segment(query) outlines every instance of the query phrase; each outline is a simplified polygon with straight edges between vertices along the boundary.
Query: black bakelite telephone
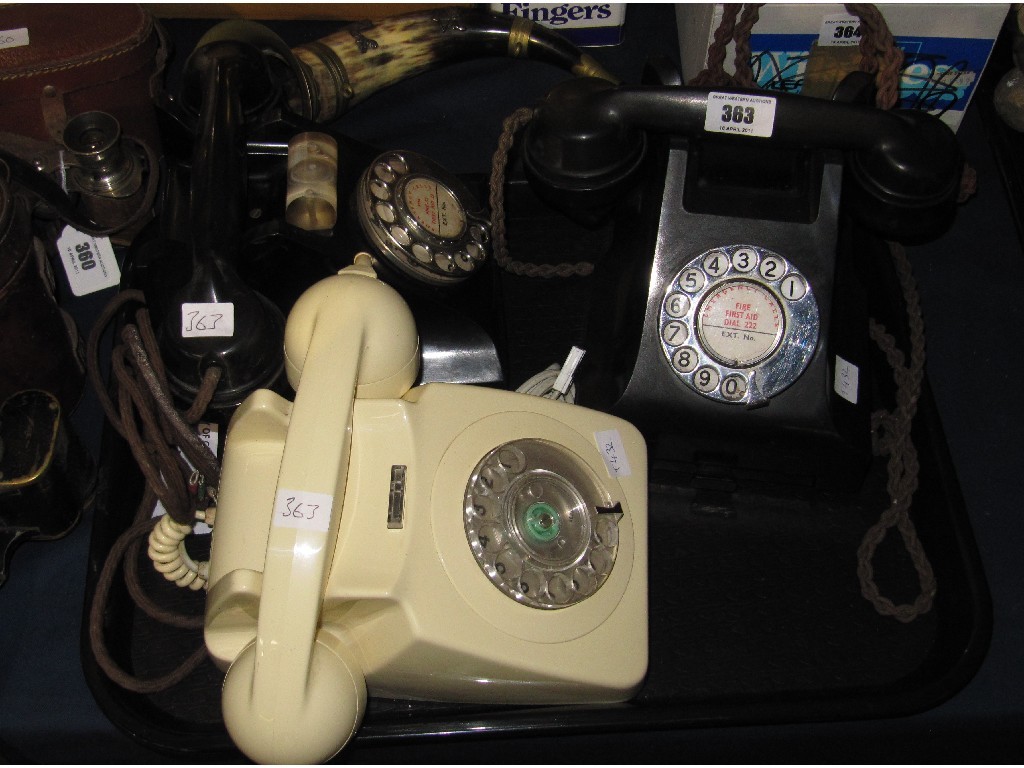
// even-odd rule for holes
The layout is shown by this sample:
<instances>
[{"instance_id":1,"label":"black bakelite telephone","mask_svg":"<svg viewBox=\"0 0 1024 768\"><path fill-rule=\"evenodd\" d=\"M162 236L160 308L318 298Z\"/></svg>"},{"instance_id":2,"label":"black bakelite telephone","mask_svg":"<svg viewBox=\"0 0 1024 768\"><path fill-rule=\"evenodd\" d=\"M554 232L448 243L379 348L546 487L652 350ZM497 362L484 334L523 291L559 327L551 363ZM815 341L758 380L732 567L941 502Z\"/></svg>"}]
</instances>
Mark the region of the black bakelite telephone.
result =
<instances>
[{"instance_id":1,"label":"black bakelite telephone","mask_svg":"<svg viewBox=\"0 0 1024 768\"><path fill-rule=\"evenodd\" d=\"M127 281L143 289L155 315L169 382L176 396L189 402L198 391L205 371L214 365L223 372L211 407L230 410L256 388L284 386L282 344L285 313L307 286L347 265L359 250L373 254L377 271L407 294L421 326L425 350L432 352L423 376L452 381L496 382L502 378L490 337L449 298L486 262L490 222L468 185L427 158L404 150L385 152L332 132L283 107L296 72L280 59L289 50L264 27L231 23L214 28L197 46L185 65L180 98L161 105L174 120L168 128L169 159L158 221L134 243ZM293 185L314 203L286 210ZM325 206L313 186L325 181L333 198Z\"/></svg>"},{"instance_id":2,"label":"black bakelite telephone","mask_svg":"<svg viewBox=\"0 0 1024 768\"><path fill-rule=\"evenodd\" d=\"M159 93L158 104L167 116L168 167L156 225L135 243L128 283L143 288L156 313L169 382L178 398L191 401L210 367L222 370L212 407L230 410L254 389L283 383L280 352L283 315L307 286L350 263L355 252L368 251L380 276L399 287L414 309L424 346L423 380L495 384L503 378L490 334L474 319L486 313L486 292L460 291L488 262L491 225L473 185L414 152L374 148L324 128L347 108L395 82L451 61L482 56L532 57L574 73L614 79L592 59L555 34L529 22L478 9L452 8L416 12L369 23L357 23L319 40L291 48L268 27L242 20L221 22L206 33L186 62L179 99Z\"/></svg>"},{"instance_id":3,"label":"black bakelite telephone","mask_svg":"<svg viewBox=\"0 0 1024 768\"><path fill-rule=\"evenodd\" d=\"M508 192L510 248L517 233L536 245L531 220L577 232L580 241L614 221L604 247L593 250L597 264L585 339L589 357L580 372L578 402L624 416L645 430L653 452L729 477L729 482L790 480L794 474L817 486L856 486L869 459L870 377L867 298L877 278L861 252L870 236L908 242L939 232L951 218L959 189L961 158L953 133L936 118L920 112L887 112L864 105L731 89L713 90L675 86L618 86L588 78L557 85L540 106L521 139L520 160L528 188L512 179ZM859 91L855 76L841 91ZM532 212L516 218L516 206Z\"/></svg>"}]
</instances>

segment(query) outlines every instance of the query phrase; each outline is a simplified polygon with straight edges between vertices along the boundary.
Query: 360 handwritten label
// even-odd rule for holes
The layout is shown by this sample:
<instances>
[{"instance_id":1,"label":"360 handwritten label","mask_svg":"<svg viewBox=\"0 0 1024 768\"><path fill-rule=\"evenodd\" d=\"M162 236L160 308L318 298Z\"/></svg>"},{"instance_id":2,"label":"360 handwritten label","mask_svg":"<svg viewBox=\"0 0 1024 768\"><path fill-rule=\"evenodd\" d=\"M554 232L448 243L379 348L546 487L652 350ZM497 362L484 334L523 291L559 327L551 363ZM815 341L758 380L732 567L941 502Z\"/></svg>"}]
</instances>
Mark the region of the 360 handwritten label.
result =
<instances>
[{"instance_id":1,"label":"360 handwritten label","mask_svg":"<svg viewBox=\"0 0 1024 768\"><path fill-rule=\"evenodd\" d=\"M597 432L593 435L610 476L615 477L627 477L631 475L631 469L624 443L618 430L612 429Z\"/></svg>"},{"instance_id":2,"label":"360 handwritten label","mask_svg":"<svg viewBox=\"0 0 1024 768\"><path fill-rule=\"evenodd\" d=\"M333 495L304 491L282 489L277 491L273 515L273 526L326 532L330 525L333 503Z\"/></svg>"},{"instance_id":3,"label":"360 handwritten label","mask_svg":"<svg viewBox=\"0 0 1024 768\"><path fill-rule=\"evenodd\" d=\"M229 302L222 303L182 303L181 308L181 338L220 337L232 337L234 333L234 304Z\"/></svg>"},{"instance_id":4,"label":"360 handwritten label","mask_svg":"<svg viewBox=\"0 0 1024 768\"><path fill-rule=\"evenodd\" d=\"M776 101L775 97L744 94L736 94L717 92L709 92L704 127L705 131L715 133L725 133L768 138L772 136L775 121Z\"/></svg>"},{"instance_id":5,"label":"360 handwritten label","mask_svg":"<svg viewBox=\"0 0 1024 768\"><path fill-rule=\"evenodd\" d=\"M26 27L7 30L0 30L0 49L19 47L29 45L30 41L29 36L29 31Z\"/></svg>"}]
</instances>

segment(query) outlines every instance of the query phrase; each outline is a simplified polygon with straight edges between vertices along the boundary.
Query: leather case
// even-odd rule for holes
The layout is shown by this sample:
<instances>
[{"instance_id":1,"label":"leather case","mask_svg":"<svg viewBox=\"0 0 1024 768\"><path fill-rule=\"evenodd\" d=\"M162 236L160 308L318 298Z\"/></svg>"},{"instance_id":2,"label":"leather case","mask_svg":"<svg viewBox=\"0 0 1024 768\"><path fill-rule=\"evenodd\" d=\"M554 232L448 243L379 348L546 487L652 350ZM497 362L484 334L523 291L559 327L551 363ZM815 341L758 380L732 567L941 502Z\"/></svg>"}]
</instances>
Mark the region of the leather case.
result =
<instances>
[{"instance_id":1,"label":"leather case","mask_svg":"<svg viewBox=\"0 0 1024 768\"><path fill-rule=\"evenodd\" d=\"M0 5L0 132L59 144L67 120L84 111L99 110L110 113L119 121L123 135L146 141L154 150L160 146L150 86L152 78L159 73L165 52L153 18L141 6L125 4L29 4Z\"/></svg>"},{"instance_id":2,"label":"leather case","mask_svg":"<svg viewBox=\"0 0 1024 768\"><path fill-rule=\"evenodd\" d=\"M21 390L38 389L53 393L65 413L71 413L79 401L84 385L84 367L81 360L79 338L70 316L58 307L55 297L53 276L41 242L32 236L28 208L7 184L0 164L0 362L0 403Z\"/></svg>"}]
</instances>

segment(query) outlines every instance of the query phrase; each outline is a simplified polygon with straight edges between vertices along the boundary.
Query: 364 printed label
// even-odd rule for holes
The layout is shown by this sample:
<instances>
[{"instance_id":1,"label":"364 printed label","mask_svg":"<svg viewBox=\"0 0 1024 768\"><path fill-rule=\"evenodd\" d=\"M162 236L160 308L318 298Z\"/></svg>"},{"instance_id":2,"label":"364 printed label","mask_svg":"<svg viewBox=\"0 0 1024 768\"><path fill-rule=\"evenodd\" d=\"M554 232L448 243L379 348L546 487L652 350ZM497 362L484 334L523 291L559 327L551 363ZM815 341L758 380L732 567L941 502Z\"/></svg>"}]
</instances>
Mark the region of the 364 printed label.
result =
<instances>
[{"instance_id":1,"label":"364 printed label","mask_svg":"<svg viewBox=\"0 0 1024 768\"><path fill-rule=\"evenodd\" d=\"M853 16L839 15L841 16L828 16L824 17L818 40L818 45L834 47L843 46L859 46L862 34L860 18Z\"/></svg>"}]
</instances>

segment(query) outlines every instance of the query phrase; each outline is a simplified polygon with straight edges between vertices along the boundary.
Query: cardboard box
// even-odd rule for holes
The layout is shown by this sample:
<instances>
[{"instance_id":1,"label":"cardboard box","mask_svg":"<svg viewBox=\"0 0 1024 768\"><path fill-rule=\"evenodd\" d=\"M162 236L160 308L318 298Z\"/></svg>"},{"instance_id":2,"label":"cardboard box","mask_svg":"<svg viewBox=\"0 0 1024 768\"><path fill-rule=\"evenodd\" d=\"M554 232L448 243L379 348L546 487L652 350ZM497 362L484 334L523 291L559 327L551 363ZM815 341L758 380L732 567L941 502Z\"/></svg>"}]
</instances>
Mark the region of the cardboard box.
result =
<instances>
[{"instance_id":1,"label":"cardboard box","mask_svg":"<svg viewBox=\"0 0 1024 768\"><path fill-rule=\"evenodd\" d=\"M453 5L471 5L468 3L144 3L144 7L158 18L246 19L264 21L306 20L347 21L373 20Z\"/></svg>"},{"instance_id":2,"label":"cardboard box","mask_svg":"<svg viewBox=\"0 0 1024 768\"><path fill-rule=\"evenodd\" d=\"M1005 3L986 4L877 4L905 56L899 107L923 109L939 116L956 131L981 75L1010 6ZM750 36L754 74L760 87L801 94L811 55L858 44L857 19L840 4L822 3L773 3L764 5ZM684 81L688 81L705 66L708 48L722 17L722 4L679 4L677 14ZM733 72L734 45L728 48L726 70ZM847 58L855 69L858 58L851 49Z\"/></svg>"},{"instance_id":3,"label":"cardboard box","mask_svg":"<svg viewBox=\"0 0 1024 768\"><path fill-rule=\"evenodd\" d=\"M614 46L622 42L626 7L624 3L583 3L490 3L490 9L504 14L522 17L557 31L577 46L584 47Z\"/></svg>"}]
</instances>

